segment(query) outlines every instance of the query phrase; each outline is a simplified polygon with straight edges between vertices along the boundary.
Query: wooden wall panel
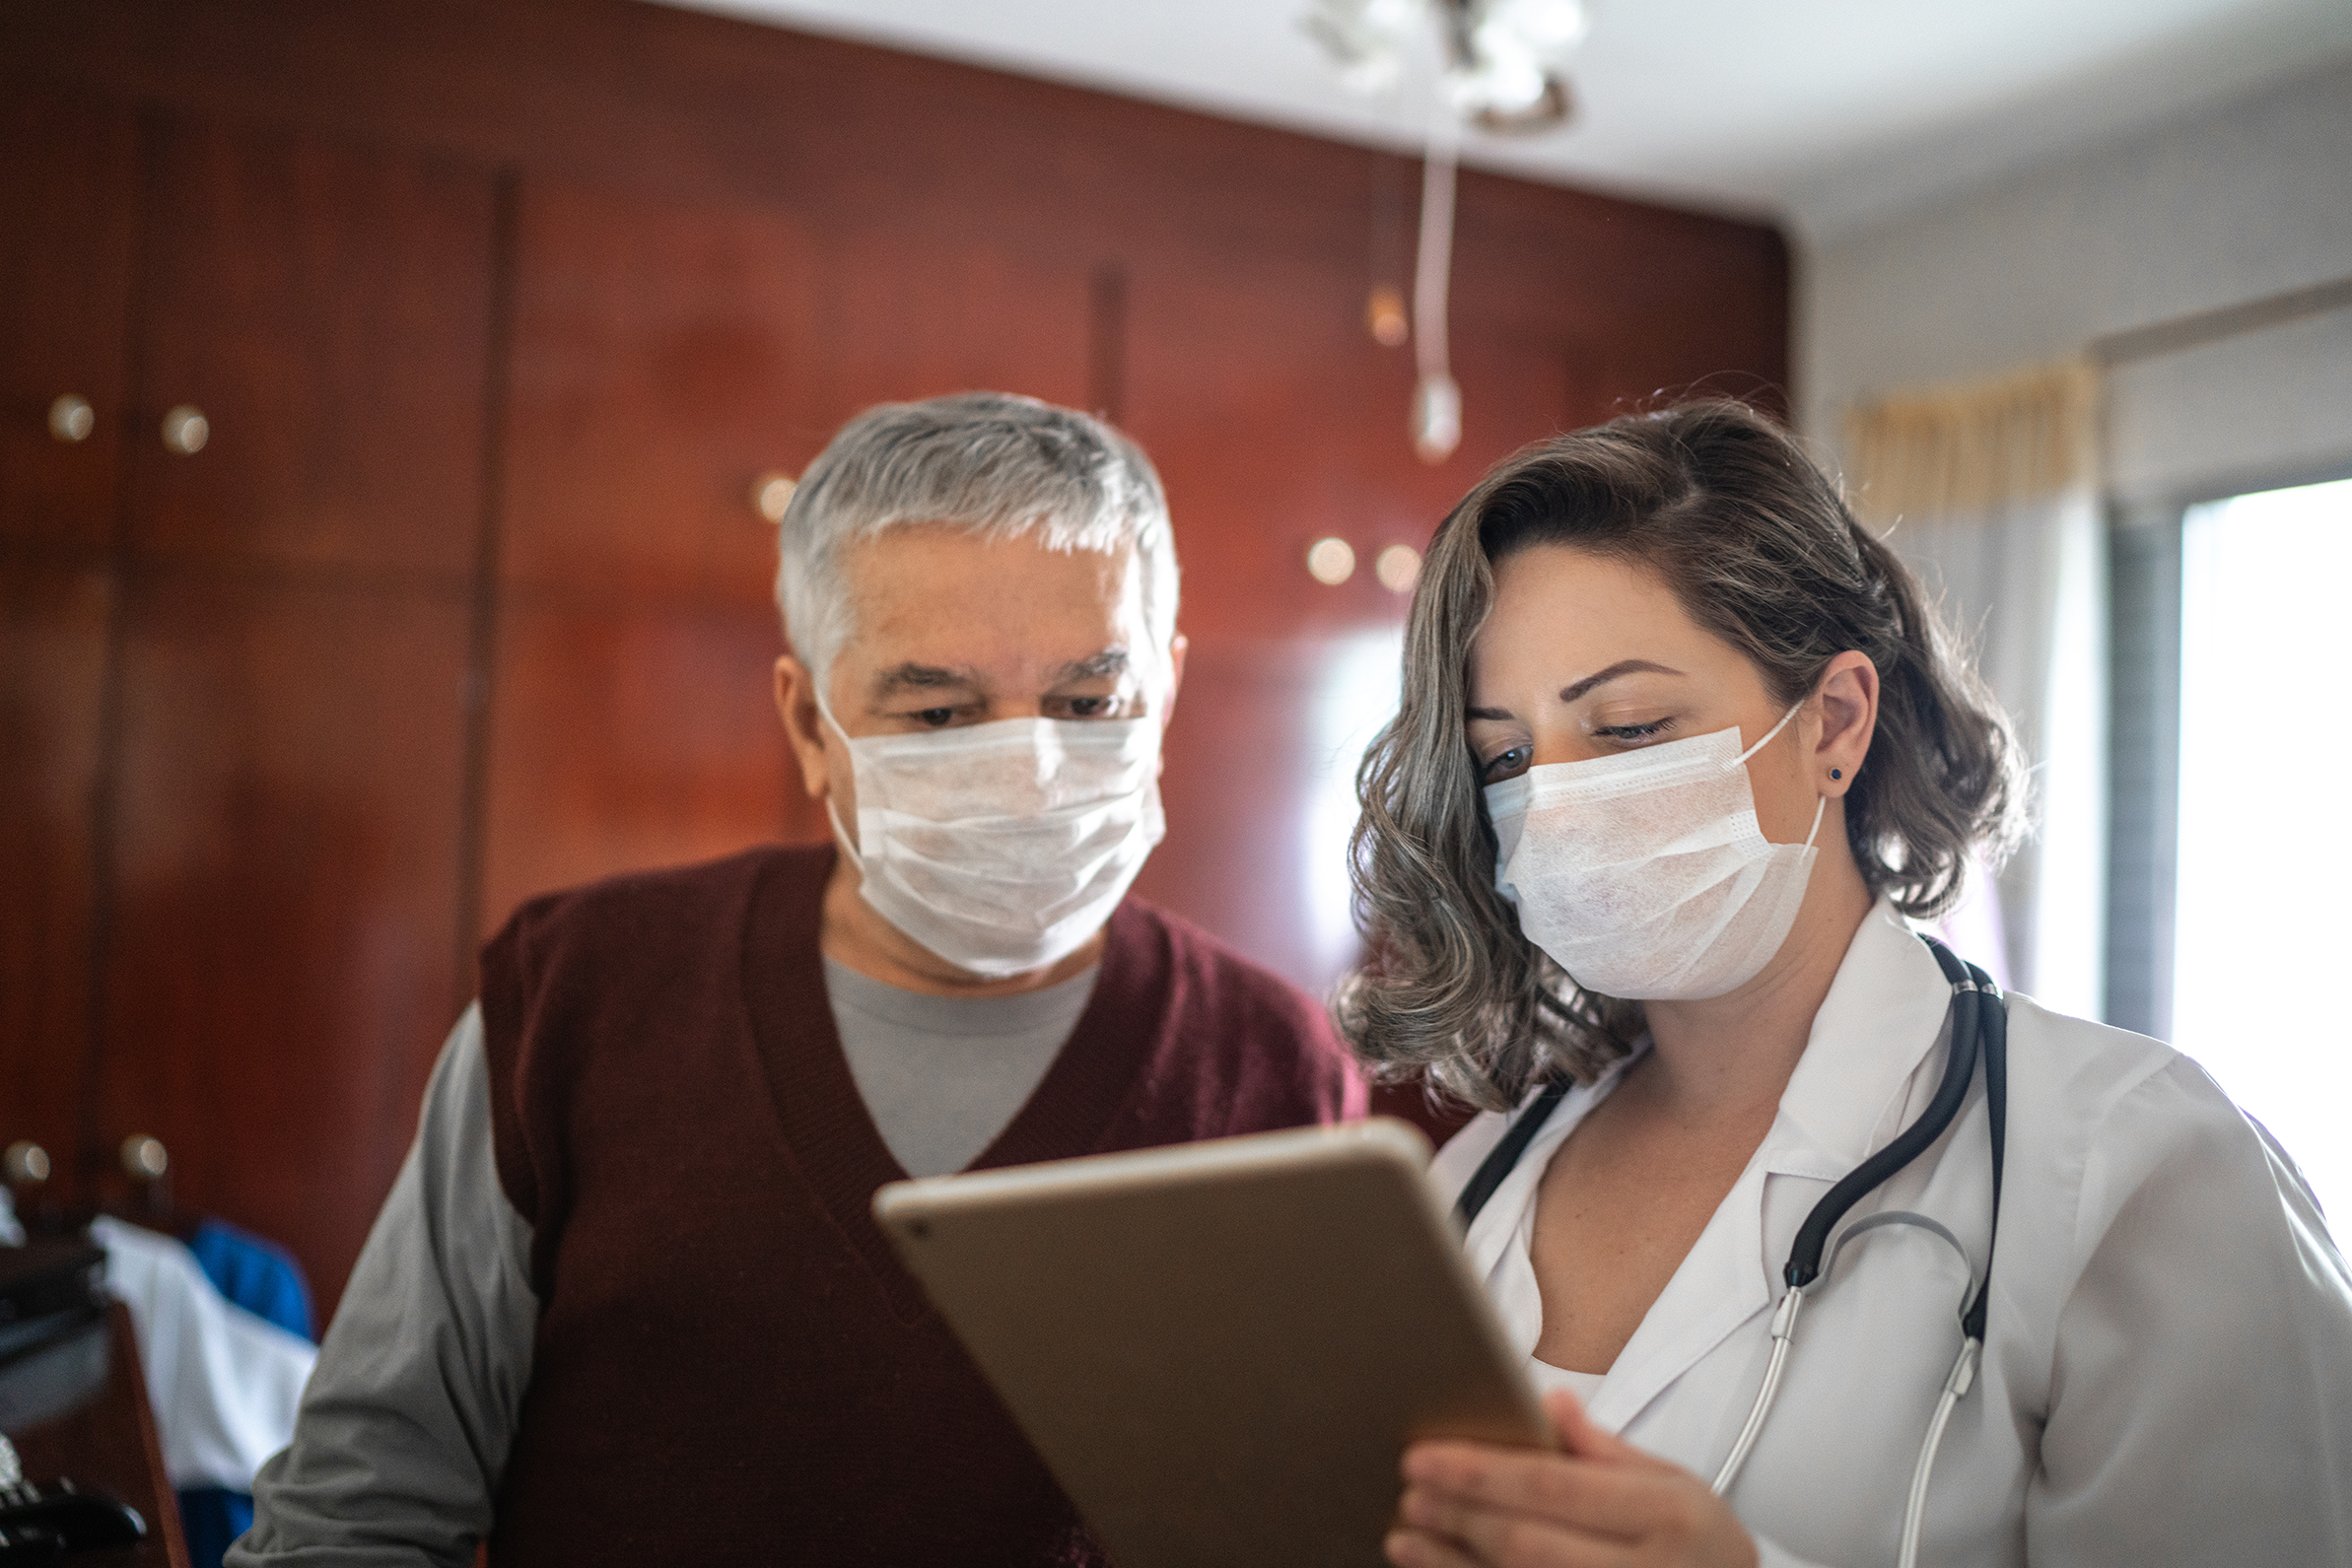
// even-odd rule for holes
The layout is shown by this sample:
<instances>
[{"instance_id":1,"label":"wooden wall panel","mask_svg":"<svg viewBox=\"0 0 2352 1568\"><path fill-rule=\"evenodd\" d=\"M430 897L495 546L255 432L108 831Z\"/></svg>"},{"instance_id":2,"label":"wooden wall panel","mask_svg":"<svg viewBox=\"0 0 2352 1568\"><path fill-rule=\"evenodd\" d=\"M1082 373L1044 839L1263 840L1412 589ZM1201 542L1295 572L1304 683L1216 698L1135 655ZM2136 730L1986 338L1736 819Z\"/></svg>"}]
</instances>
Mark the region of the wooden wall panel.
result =
<instances>
[{"instance_id":1,"label":"wooden wall panel","mask_svg":"<svg viewBox=\"0 0 2352 1568\"><path fill-rule=\"evenodd\" d=\"M1087 407L1096 389L1090 384L1090 291L1095 251L1066 219L1058 245L1010 234L1003 224L965 230L915 209L890 226L828 235L823 307L827 353L821 379L825 437L854 414L872 404L979 388L1017 392L1068 406Z\"/></svg>"},{"instance_id":2,"label":"wooden wall panel","mask_svg":"<svg viewBox=\"0 0 2352 1568\"><path fill-rule=\"evenodd\" d=\"M244 1223L295 1248L325 1303L333 1302L409 1139L428 1067L451 1020L467 607L461 595L187 574L140 581L132 591L123 660L121 794L101 1123L108 1139L152 1132L173 1152L177 1201Z\"/></svg>"},{"instance_id":3,"label":"wooden wall panel","mask_svg":"<svg viewBox=\"0 0 2352 1568\"><path fill-rule=\"evenodd\" d=\"M763 842L822 840L830 831L804 795L770 696L770 671L784 645L775 611L763 605L637 609L612 601L583 604L533 595L512 604L501 627L483 910L486 933L532 894L631 869L710 858Z\"/></svg>"},{"instance_id":4,"label":"wooden wall panel","mask_svg":"<svg viewBox=\"0 0 2352 1568\"><path fill-rule=\"evenodd\" d=\"M818 304L820 265L813 241L788 214L708 208L558 181L534 181L524 188L517 250L518 300L507 438L502 573L507 582L636 602L714 602L747 607L768 602L775 532L749 502L753 479L769 469L797 474L831 433L818 390L830 367Z\"/></svg>"},{"instance_id":5,"label":"wooden wall panel","mask_svg":"<svg viewBox=\"0 0 2352 1568\"><path fill-rule=\"evenodd\" d=\"M332 1303L413 1129L417 1096L456 996L465 720L489 363L493 186L491 174L303 133L159 117L151 133L146 284L132 310L142 348L134 407L195 402L212 420L211 442L193 455L169 454L152 435L132 443L126 538L114 568L122 590L111 856L98 867L107 914L90 1159L136 1131L159 1135L173 1154L175 1197L288 1242Z\"/></svg>"},{"instance_id":6,"label":"wooden wall panel","mask_svg":"<svg viewBox=\"0 0 2352 1568\"><path fill-rule=\"evenodd\" d=\"M393 572L462 582L474 567L490 286L492 181L485 172L314 136L174 120L163 136L149 191L153 256L140 322L145 369L133 545L146 559L225 559ZM200 407L211 422L210 444L190 458L165 454L156 429L164 410L182 403Z\"/></svg>"},{"instance_id":7,"label":"wooden wall panel","mask_svg":"<svg viewBox=\"0 0 2352 1568\"><path fill-rule=\"evenodd\" d=\"M48 1150L61 1190L74 1188L87 1056L95 879L95 807L102 775L101 712L111 590L109 576L97 567L60 568L0 552L0 1145L28 1136Z\"/></svg>"},{"instance_id":8,"label":"wooden wall panel","mask_svg":"<svg viewBox=\"0 0 2352 1568\"><path fill-rule=\"evenodd\" d=\"M1318 991L1357 956L1344 855L1354 814L1349 767L1354 752L1384 716L1395 688L1398 643L1394 628L1373 626L1351 635L1310 638L1211 639L1195 645L1167 741L1162 786L1169 833L1138 880L1139 892L1207 925L1244 953Z\"/></svg>"},{"instance_id":9,"label":"wooden wall panel","mask_svg":"<svg viewBox=\"0 0 2352 1568\"><path fill-rule=\"evenodd\" d=\"M136 226L136 139L133 118L125 109L34 92L0 92L0 542L103 550L113 535L118 452L131 423L124 408L128 294ZM74 444L57 441L48 428L49 405L62 393L76 393L91 404L97 421L90 437Z\"/></svg>"},{"instance_id":10,"label":"wooden wall panel","mask_svg":"<svg viewBox=\"0 0 2352 1568\"><path fill-rule=\"evenodd\" d=\"M1484 468L1519 445L1566 426L1566 348L1553 336L1520 341L1457 332L1454 359L1466 391L1464 444L1443 465L1426 465L1411 449L1408 417L1415 375L1408 352L1381 348L1366 334L1349 249L1312 266L1189 257L1185 267L1139 265L1130 306L1128 427L1153 455L1168 488L1187 574L1186 628L1195 638L1340 635L1401 621L1403 601L1378 585L1369 570L1375 551L1388 543L1425 544L1435 524ZM1303 569L1308 544L1331 532L1349 538L1359 554L1359 576L1335 589L1317 584Z\"/></svg>"}]
</instances>

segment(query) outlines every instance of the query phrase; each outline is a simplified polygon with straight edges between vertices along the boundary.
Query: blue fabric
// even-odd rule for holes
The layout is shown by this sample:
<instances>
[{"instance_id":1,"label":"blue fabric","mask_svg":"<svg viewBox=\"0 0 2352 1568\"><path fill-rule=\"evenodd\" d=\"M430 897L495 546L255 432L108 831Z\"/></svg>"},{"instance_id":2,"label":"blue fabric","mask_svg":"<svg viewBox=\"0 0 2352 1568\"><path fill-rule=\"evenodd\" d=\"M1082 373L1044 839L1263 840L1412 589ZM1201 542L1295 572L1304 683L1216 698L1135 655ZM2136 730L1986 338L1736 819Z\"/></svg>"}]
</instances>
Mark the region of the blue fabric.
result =
<instances>
[{"instance_id":1,"label":"blue fabric","mask_svg":"<svg viewBox=\"0 0 2352 1568\"><path fill-rule=\"evenodd\" d=\"M207 1277L228 1301L309 1340L314 1337L312 1308L306 1278L299 1263L284 1248L220 1220L205 1219L187 1243ZM221 1568L226 1549L253 1523L252 1497L216 1487L179 1489L177 1498L191 1568Z\"/></svg>"},{"instance_id":2,"label":"blue fabric","mask_svg":"<svg viewBox=\"0 0 2352 1568\"><path fill-rule=\"evenodd\" d=\"M311 1301L301 1266L284 1248L220 1220L208 1218L199 1224L188 1244L204 1271L226 1299L306 1339L314 1338Z\"/></svg>"},{"instance_id":3,"label":"blue fabric","mask_svg":"<svg viewBox=\"0 0 2352 1568\"><path fill-rule=\"evenodd\" d=\"M253 1501L250 1496L213 1487L179 1489L177 1499L191 1568L221 1568L227 1548L253 1524Z\"/></svg>"}]
</instances>

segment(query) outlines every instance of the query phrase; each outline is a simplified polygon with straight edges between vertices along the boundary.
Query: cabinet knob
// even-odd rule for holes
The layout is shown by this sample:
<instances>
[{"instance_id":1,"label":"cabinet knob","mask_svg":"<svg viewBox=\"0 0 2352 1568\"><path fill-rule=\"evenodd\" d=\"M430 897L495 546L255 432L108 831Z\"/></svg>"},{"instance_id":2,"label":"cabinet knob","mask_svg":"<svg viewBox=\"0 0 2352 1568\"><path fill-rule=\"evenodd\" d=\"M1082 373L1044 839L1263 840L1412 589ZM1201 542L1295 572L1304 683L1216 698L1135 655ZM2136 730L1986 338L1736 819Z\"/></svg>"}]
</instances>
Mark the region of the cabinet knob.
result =
<instances>
[{"instance_id":1,"label":"cabinet knob","mask_svg":"<svg viewBox=\"0 0 2352 1568\"><path fill-rule=\"evenodd\" d=\"M169 1172L171 1161L165 1145L152 1135L135 1133L125 1139L120 1147L120 1158L124 1171L135 1180L150 1182L160 1180Z\"/></svg>"},{"instance_id":2,"label":"cabinet knob","mask_svg":"<svg viewBox=\"0 0 2352 1568\"><path fill-rule=\"evenodd\" d=\"M48 1181L51 1171L50 1157L41 1146L29 1140L21 1140L10 1145L0 1159L0 1176L10 1188L38 1186Z\"/></svg>"},{"instance_id":3,"label":"cabinet knob","mask_svg":"<svg viewBox=\"0 0 2352 1568\"><path fill-rule=\"evenodd\" d=\"M49 407L47 418L48 427L54 439L63 443L77 443L88 438L95 430L95 412L91 404L81 396L70 392L59 395Z\"/></svg>"},{"instance_id":4,"label":"cabinet knob","mask_svg":"<svg viewBox=\"0 0 2352 1568\"><path fill-rule=\"evenodd\" d=\"M182 404L173 408L164 416L162 424L162 440L167 449L181 455L193 455L206 445L210 432L209 422L201 410L192 405Z\"/></svg>"}]
</instances>

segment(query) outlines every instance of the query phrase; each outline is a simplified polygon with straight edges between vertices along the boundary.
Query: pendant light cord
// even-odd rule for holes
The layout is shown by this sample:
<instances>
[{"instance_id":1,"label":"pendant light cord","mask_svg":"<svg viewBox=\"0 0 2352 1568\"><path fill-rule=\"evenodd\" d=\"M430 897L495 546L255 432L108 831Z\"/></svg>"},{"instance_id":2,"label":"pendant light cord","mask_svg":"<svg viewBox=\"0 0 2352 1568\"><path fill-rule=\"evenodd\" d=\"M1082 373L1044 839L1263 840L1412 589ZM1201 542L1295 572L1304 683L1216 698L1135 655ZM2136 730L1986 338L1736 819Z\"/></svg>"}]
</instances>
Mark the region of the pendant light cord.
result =
<instances>
[{"instance_id":1,"label":"pendant light cord","mask_svg":"<svg viewBox=\"0 0 2352 1568\"><path fill-rule=\"evenodd\" d=\"M1425 462L1438 463L1452 454L1460 438L1460 393L1450 374L1448 305L1460 128L1442 105L1432 115L1424 160L1423 184L1416 270L1414 331L1418 375L1412 419L1415 447Z\"/></svg>"}]
</instances>

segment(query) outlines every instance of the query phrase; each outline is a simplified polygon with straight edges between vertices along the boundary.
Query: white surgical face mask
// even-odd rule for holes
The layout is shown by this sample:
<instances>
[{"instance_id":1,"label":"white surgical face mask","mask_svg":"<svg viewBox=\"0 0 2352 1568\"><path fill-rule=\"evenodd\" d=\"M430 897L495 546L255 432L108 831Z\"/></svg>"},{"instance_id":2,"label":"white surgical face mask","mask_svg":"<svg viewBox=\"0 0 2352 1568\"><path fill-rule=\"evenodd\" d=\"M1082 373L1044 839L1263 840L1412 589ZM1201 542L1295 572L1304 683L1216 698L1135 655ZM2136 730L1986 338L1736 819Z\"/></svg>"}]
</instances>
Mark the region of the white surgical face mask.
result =
<instances>
[{"instance_id":1,"label":"white surgical face mask","mask_svg":"<svg viewBox=\"0 0 2352 1568\"><path fill-rule=\"evenodd\" d=\"M885 920L932 952L970 973L998 979L1047 966L1076 950L1103 924L1165 831L1158 790L1159 725L1155 716L1127 720L1011 719L934 731L851 738L819 704L852 755L859 834L853 845L829 799L827 808L844 851L863 873L862 896Z\"/></svg>"},{"instance_id":2,"label":"white surgical face mask","mask_svg":"<svg viewBox=\"0 0 2352 1568\"><path fill-rule=\"evenodd\" d=\"M1587 989L1622 999L1703 999L1732 991L1760 972L1785 939L1804 896L1826 796L1803 846L1771 844L1760 832L1745 763L1781 731L1798 711L1794 707L1755 746L1742 753L1738 727L1621 755L1538 768L1485 789L1486 802L1498 839L1496 886L1517 907L1522 932Z\"/></svg>"}]
</instances>

